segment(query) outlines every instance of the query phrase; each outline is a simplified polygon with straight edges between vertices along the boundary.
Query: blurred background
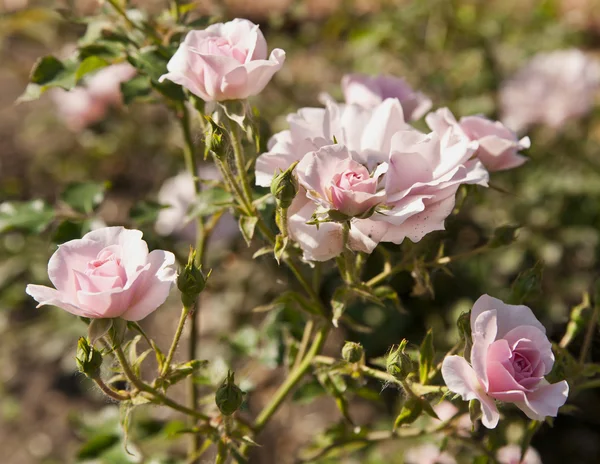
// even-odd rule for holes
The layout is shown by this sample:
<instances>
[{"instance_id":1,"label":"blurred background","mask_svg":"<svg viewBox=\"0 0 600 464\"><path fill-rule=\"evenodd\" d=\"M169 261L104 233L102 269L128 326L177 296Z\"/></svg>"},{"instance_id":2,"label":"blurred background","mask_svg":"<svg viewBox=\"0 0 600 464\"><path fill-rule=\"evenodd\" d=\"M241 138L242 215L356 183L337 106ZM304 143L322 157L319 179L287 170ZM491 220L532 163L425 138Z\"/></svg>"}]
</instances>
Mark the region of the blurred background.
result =
<instances>
[{"instance_id":1,"label":"blurred background","mask_svg":"<svg viewBox=\"0 0 600 464\"><path fill-rule=\"evenodd\" d=\"M442 242L448 255L466 252L484 244L495 228L508 224L521 226L516 243L450 264L451 275L437 270L430 275L400 274L391 281L400 296L401 311L358 303L349 310L357 326L336 331L325 351L337 357L344 340L361 341L369 359L384 355L389 346L405 338L417 342L431 326L439 350L450 348L458 338L455 320L482 292L506 299L517 275L536 266L543 270L541 283L531 290L527 300L556 342L562 337L570 312L599 277L600 203L600 0L209 0L197 2L197 14L226 19L245 17L259 23L270 47L286 50L287 62L262 95L253 101L273 133L286 128L285 116L303 106L318 106L322 91L341 101L340 79L347 72L399 75L433 100L434 107L448 106L457 117L480 113L505 122L510 128L531 138L530 161L516 170L492 174L490 189L470 190L459 211L447 221L447 231L432 234L418 246L433 256ZM53 307L38 308L24 292L25 284L45 282L47 261L55 245L95 222L140 227L152 246L169 246L185 254L189 235L185 230L158 230L147 202L186 203L164 183L182 170L181 136L168 110L159 104L118 105L87 122L65 107L65 94L50 91L37 101L14 104L26 87L32 64L42 55L66 56L87 28L69 23L55 10L74 11L80 16L97 14L101 1L0 0L0 463L7 464L90 462L177 462L182 449L173 432L178 418L150 407L137 412L128 455L123 448L117 406L108 404L86 379L76 373L74 359L77 337L85 333L84 323ZM219 239L212 241L208 253L214 275L201 303L201 358L212 360L206 383L221 381L228 365L236 367L236 378L248 392L247 413L255 415L280 383L286 341L302 327L298 315L285 307L262 314L251 310L267 303L284 290L289 277L268 258L252 260L253 249L247 248L231 220L224 219ZM306 386L297 393L295 402L284 407L261 436L262 447L254 452L253 463L291 463L315 438L317 430L335 430L342 418L332 399ZM573 406L537 434L532 443L546 464L561 463L600 463L600 390L590 389L572 398ZM94 181L105 191L99 208L85 224L68 218L26 221L17 227L1 215L10 208L4 202L26 202L37 199L60 206L67 184ZM371 395L353 395L350 407L356 423L389 425L397 408L398 392L374 384ZM391 441L353 454L349 453L318 462L402 463L406 442ZM167 306L142 322L147 332L167 346L178 320L177 296ZM508 410L508 426L491 434L499 443L516 442L524 432L523 416ZM165 7L166 1L130 2L151 16ZM336 283L334 272L325 272L321 295L328 300ZM380 257L372 256L365 271L372 276L380 271ZM597 332L590 356L600 363L600 345ZM578 336L569 347L576 356L583 337ZM400 246L389 246L387 252L400 256ZM31 202L28 207L38 211L45 206Z\"/></svg>"}]
</instances>

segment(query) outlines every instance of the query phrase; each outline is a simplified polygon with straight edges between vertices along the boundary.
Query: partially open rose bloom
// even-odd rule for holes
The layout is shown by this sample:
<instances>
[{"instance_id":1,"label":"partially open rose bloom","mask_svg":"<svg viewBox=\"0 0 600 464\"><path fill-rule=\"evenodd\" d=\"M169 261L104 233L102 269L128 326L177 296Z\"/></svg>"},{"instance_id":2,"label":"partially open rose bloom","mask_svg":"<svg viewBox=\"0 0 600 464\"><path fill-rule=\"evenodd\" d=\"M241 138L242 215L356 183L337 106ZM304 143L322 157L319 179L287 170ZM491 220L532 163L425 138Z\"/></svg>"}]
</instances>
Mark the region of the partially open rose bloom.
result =
<instances>
[{"instance_id":1,"label":"partially open rose bloom","mask_svg":"<svg viewBox=\"0 0 600 464\"><path fill-rule=\"evenodd\" d=\"M521 459L521 450L519 445L508 445L497 450L496 458L499 464L542 464L542 461L537 451L529 446L522 460Z\"/></svg>"},{"instance_id":2,"label":"partially open rose bloom","mask_svg":"<svg viewBox=\"0 0 600 464\"><path fill-rule=\"evenodd\" d=\"M443 133L450 127L457 127L469 140L477 142L478 146L475 156L482 162L489 171L496 171L509 169L517 167L526 162L527 158L517 153L523 149L529 148L530 144L529 138L525 137L519 140L515 133L507 128L500 122L490 120L482 116L470 116L464 117L457 121L452 113L446 108L442 108L434 112L430 113L426 116L426 122L431 129L439 133Z\"/></svg>"},{"instance_id":3,"label":"partially open rose bloom","mask_svg":"<svg viewBox=\"0 0 600 464\"><path fill-rule=\"evenodd\" d=\"M471 365L461 356L449 356L444 359L442 367L442 375L449 390L462 396L463 400L477 399L481 404L483 414L481 423L488 428L495 428L499 419L499 413L494 400L513 403L533 420L542 420L547 416L555 417L559 409L567 399L569 387L565 380L551 385L543 378L551 371L554 361L552 346L545 333L545 329L527 306L508 305L497 299L484 294L475 303L471 312L471 325L473 344L470 355Z\"/></svg>"},{"instance_id":4,"label":"partially open rose bloom","mask_svg":"<svg viewBox=\"0 0 600 464\"><path fill-rule=\"evenodd\" d=\"M264 37L258 26L245 19L235 19L226 23L215 23L203 30L189 32L185 39L167 65L168 73L161 76L160 81L167 79L184 87L197 96L206 101L221 101L247 98L256 95L262 91L274 75L283 65L285 58L285 51L275 48L267 59L267 45Z\"/></svg>"},{"instance_id":5,"label":"partially open rose bloom","mask_svg":"<svg viewBox=\"0 0 600 464\"><path fill-rule=\"evenodd\" d=\"M394 98L399 100L402 106L406 120L415 120L419 119L431 108L432 104L431 100L422 93L415 91L408 85L404 79L386 75L372 76L361 74L348 74L343 77L342 82L342 89L346 103L350 104L354 104L365 107L374 107L378 105L388 98Z\"/></svg>"},{"instance_id":6,"label":"partially open rose bloom","mask_svg":"<svg viewBox=\"0 0 600 464\"><path fill-rule=\"evenodd\" d=\"M405 123L401 103L395 99L388 99L373 108L328 102L326 108L305 108L288 117L290 129L274 135L269 142L269 151L258 158L256 165L256 183L261 186L269 186L274 174L289 167L295 161L300 161L296 171L301 187L288 212L288 223L290 235L302 248L305 260L324 261L339 255L343 248L343 227L338 223L308 224L314 213L324 209L334 209L355 217L350 223L349 244L352 249L370 253L380 241L400 243L407 237L416 242L432 231L444 229L444 221L454 208L455 194L461 184L487 185L488 174L479 161L471 159L476 146L451 127L441 136L436 133L423 134ZM365 219L359 217L375 205L375 213Z\"/></svg>"},{"instance_id":7,"label":"partially open rose bloom","mask_svg":"<svg viewBox=\"0 0 600 464\"><path fill-rule=\"evenodd\" d=\"M446 452L442 452L439 447L432 443L427 443L422 445L408 449L405 454L404 461L407 464L456 464L456 459Z\"/></svg>"},{"instance_id":8,"label":"partially open rose bloom","mask_svg":"<svg viewBox=\"0 0 600 464\"><path fill-rule=\"evenodd\" d=\"M534 124L544 124L554 128L560 128L567 120L585 115L593 107L595 96L600 88L600 63L576 48L537 54L520 70L510 79L501 86L500 95L502 121L513 130L520 131Z\"/></svg>"},{"instance_id":9,"label":"partially open rose bloom","mask_svg":"<svg viewBox=\"0 0 600 464\"><path fill-rule=\"evenodd\" d=\"M176 278L174 255L168 251L156 250L149 253L146 242L142 238L142 232L121 227L105 227L88 233L82 238L63 243L49 260L48 267L49 278L55 288L30 284L25 291L41 305L55 305L75 315L91 318L113 318L120 317L126 320L135 321L142 319L155 310L165 301Z\"/></svg>"}]
</instances>

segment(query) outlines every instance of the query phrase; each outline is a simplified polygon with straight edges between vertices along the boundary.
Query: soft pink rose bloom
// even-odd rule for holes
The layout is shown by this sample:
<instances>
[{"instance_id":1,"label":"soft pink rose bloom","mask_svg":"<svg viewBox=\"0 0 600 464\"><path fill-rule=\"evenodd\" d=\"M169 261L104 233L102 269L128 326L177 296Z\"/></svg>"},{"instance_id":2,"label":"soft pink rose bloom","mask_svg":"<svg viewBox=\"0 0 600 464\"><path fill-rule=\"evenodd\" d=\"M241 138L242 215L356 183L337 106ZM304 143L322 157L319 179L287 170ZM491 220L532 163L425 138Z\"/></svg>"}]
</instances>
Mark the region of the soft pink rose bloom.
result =
<instances>
[{"instance_id":1,"label":"soft pink rose bloom","mask_svg":"<svg viewBox=\"0 0 600 464\"><path fill-rule=\"evenodd\" d=\"M375 107L388 98L394 98L399 100L407 120L418 120L431 108L432 104L431 100L422 93L414 91L406 82L404 79L386 75L372 76L361 74L347 74L342 79L342 89L346 103L350 104L354 104L365 107Z\"/></svg>"},{"instance_id":2,"label":"soft pink rose bloom","mask_svg":"<svg viewBox=\"0 0 600 464\"><path fill-rule=\"evenodd\" d=\"M570 49L537 54L520 70L510 79L503 84L500 90L500 100L502 121L513 130L520 131L533 124L544 124L554 128L560 128L569 119L579 117L589 112L594 104L594 97L600 86L600 66L598 62L577 49Z\"/></svg>"},{"instance_id":3,"label":"soft pink rose bloom","mask_svg":"<svg viewBox=\"0 0 600 464\"><path fill-rule=\"evenodd\" d=\"M498 449L496 456L497 459L500 464L542 464L542 461L537 451L531 447L526 450L523 460L520 460L521 456L521 451L520 446L512 444L513 445L508 445Z\"/></svg>"},{"instance_id":4,"label":"soft pink rose bloom","mask_svg":"<svg viewBox=\"0 0 600 464\"><path fill-rule=\"evenodd\" d=\"M431 443L427 443L417 447L411 448L405 452L404 461L407 464L456 464L456 460L446 452L441 452L438 446Z\"/></svg>"},{"instance_id":5,"label":"soft pink rose bloom","mask_svg":"<svg viewBox=\"0 0 600 464\"><path fill-rule=\"evenodd\" d=\"M545 334L545 329L535 317L532 311L526 306L509 305L487 295L483 295L475 303L471 312L471 324L473 345L470 356L471 365L461 356L449 356L444 359L442 367L442 374L449 390L462 396L463 400L478 399L481 403L483 415L481 423L488 428L495 428L499 419L499 413L494 400L513 403L523 411L532 420L542 420L547 416L556 417L559 408L566 402L569 390L566 380L551 385L543 378L551 371L554 361L551 344Z\"/></svg>"},{"instance_id":6,"label":"soft pink rose bloom","mask_svg":"<svg viewBox=\"0 0 600 464\"><path fill-rule=\"evenodd\" d=\"M108 227L91 231L81 239L72 240L61 245L49 260L48 267L49 278L55 288L30 284L25 291L39 303L38 307L44 305L55 305L75 315L91 318L113 318L120 317L126 320L135 321L142 319L155 310L165 301L176 278L174 255L168 251L156 250L149 253L146 242L142 238L142 232L121 227Z\"/></svg>"},{"instance_id":7,"label":"soft pink rose bloom","mask_svg":"<svg viewBox=\"0 0 600 464\"><path fill-rule=\"evenodd\" d=\"M362 179L367 171L376 179L380 179L377 191L385 190L385 200L381 202L381 208L368 219L352 219L350 231L350 248L370 253L381 240L400 244L406 237L416 242L431 231L443 229L445 219L453 210L456 191L461 184L469 183L487 185L488 174L480 162L471 159L476 146L464 137L460 137L452 127L443 135L421 133L404 122L402 106L397 99L387 99L373 109L328 101L326 108L304 108L288 117L290 129L274 135L269 142L269 151L258 158L256 165L256 184L268 187L274 174L289 167L293 162L302 160L300 167L307 163L306 156L312 159L320 148L337 143L342 151L351 153L354 168L358 170L357 164L363 166ZM306 224L318 208L330 206L310 192L325 176L318 181L305 183L309 187L301 189L290 209L288 219L291 236L301 244L306 260L324 261L336 256L343 250L341 224L327 223L317 226ZM337 172L340 181L345 168ZM371 189L366 197L373 194Z\"/></svg>"},{"instance_id":8,"label":"soft pink rose bloom","mask_svg":"<svg viewBox=\"0 0 600 464\"><path fill-rule=\"evenodd\" d=\"M357 216L363 214L383 201L385 195L384 191L377 192L380 174L372 177L370 173L366 167L352 159L352 155L344 145L327 145L314 152L307 153L300 162L295 170L299 183L307 190L307 196L317 204L328 210L334 209L348 216Z\"/></svg>"},{"instance_id":9,"label":"soft pink rose bloom","mask_svg":"<svg viewBox=\"0 0 600 464\"><path fill-rule=\"evenodd\" d=\"M158 202L168 207L160 210L155 225L155 229L158 234L163 236L174 235L191 243L195 242L196 234L196 228L195 221L190 221L187 216L190 208L196 199L193 177L185 171L164 181L158 193ZM221 242L228 242L240 236L237 221L230 213L224 213L209 239L210 243ZM221 178L217 169L211 165L202 165L199 169L199 177L204 180L217 180Z\"/></svg>"},{"instance_id":10,"label":"soft pink rose bloom","mask_svg":"<svg viewBox=\"0 0 600 464\"><path fill-rule=\"evenodd\" d=\"M515 133L507 128L500 122L490 120L482 116L474 116L462 117L458 123L453 115L446 107L426 115L426 122L431 129L439 133L443 133L450 127L457 127L463 135L470 140L478 143L478 148L475 155L485 166L490 171L496 171L514 168L526 162L527 158L517 152L530 147L530 141L527 136L519 140Z\"/></svg>"},{"instance_id":11,"label":"soft pink rose bloom","mask_svg":"<svg viewBox=\"0 0 600 464\"><path fill-rule=\"evenodd\" d=\"M93 75L87 81L86 86L91 96L101 101L110 106L119 106L122 102L121 83L125 82L133 78L137 72L135 68L130 64L125 62L117 64L110 65L101 69Z\"/></svg>"},{"instance_id":12,"label":"soft pink rose bloom","mask_svg":"<svg viewBox=\"0 0 600 464\"><path fill-rule=\"evenodd\" d=\"M283 65L286 53L280 49L274 49L267 60L267 45L264 37L258 26L245 19L235 19L229 22L214 24L203 30L189 32L185 39L167 65L168 73L160 77L160 81L167 79L184 87L197 96L206 101L221 101L247 98L256 95L262 91L274 75Z\"/></svg>"},{"instance_id":13,"label":"soft pink rose bloom","mask_svg":"<svg viewBox=\"0 0 600 464\"><path fill-rule=\"evenodd\" d=\"M58 88L52 90L51 97L55 104L59 115L70 130L78 132L102 120L106 116L107 108L103 102L91 96L87 89L83 87L76 87L69 91Z\"/></svg>"}]
</instances>

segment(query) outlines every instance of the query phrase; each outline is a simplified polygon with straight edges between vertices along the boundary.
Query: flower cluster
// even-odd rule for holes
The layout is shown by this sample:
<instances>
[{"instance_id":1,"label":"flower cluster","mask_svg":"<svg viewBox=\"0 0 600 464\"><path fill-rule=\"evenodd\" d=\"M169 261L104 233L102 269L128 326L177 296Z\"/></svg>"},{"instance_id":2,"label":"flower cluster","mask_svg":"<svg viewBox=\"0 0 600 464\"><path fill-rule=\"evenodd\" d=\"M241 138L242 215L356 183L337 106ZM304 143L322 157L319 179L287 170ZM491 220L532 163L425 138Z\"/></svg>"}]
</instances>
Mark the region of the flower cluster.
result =
<instances>
[{"instance_id":1,"label":"flower cluster","mask_svg":"<svg viewBox=\"0 0 600 464\"><path fill-rule=\"evenodd\" d=\"M412 91L403 80L386 77L373 78L351 75L342 79L347 103L336 103L328 97L325 108L304 108L288 116L289 129L274 135L268 145L269 151L258 158L256 165L256 184L268 187L274 175L298 161L296 173L300 187L299 192L289 210L288 221L289 234L302 248L305 260L326 261L340 254L345 245L343 227L339 220L331 220L331 211L339 212L350 225L347 244L351 249L370 253L379 242L401 243L406 238L416 242L432 231L444 229L444 221L454 208L456 191L463 184L487 185L488 171L515 167L526 161L517 151L528 146L528 139L517 140L516 135L499 123L476 115L457 122L446 108L426 116L432 132L423 134L405 121L419 116L430 107L430 102L422 94Z\"/></svg>"}]
</instances>

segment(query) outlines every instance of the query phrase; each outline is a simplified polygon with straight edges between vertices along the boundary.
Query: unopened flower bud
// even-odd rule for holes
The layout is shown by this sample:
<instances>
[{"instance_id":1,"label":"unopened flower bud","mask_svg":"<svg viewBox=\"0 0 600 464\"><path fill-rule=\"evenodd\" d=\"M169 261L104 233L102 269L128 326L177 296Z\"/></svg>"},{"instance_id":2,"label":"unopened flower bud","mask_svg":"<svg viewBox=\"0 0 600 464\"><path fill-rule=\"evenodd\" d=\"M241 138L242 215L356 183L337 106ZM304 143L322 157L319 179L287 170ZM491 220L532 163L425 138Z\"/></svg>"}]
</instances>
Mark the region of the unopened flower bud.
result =
<instances>
[{"instance_id":1,"label":"unopened flower bud","mask_svg":"<svg viewBox=\"0 0 600 464\"><path fill-rule=\"evenodd\" d=\"M199 294L205 289L207 277L203 274L200 267L196 265L195 261L196 251L190 248L190 253L188 258L188 262L178 275L177 280L177 286L181 293L182 304L187 307L194 306Z\"/></svg>"},{"instance_id":2,"label":"unopened flower bud","mask_svg":"<svg viewBox=\"0 0 600 464\"><path fill-rule=\"evenodd\" d=\"M469 414L471 422L474 425L477 420L481 418L482 414L481 403L477 400L470 400L469 403Z\"/></svg>"},{"instance_id":3,"label":"unopened flower bud","mask_svg":"<svg viewBox=\"0 0 600 464\"><path fill-rule=\"evenodd\" d=\"M504 246L509 245L514 242L516 238L516 234L519 228L518 226L503 226L494 230L493 234L491 238L488 243L488 248L496 248Z\"/></svg>"},{"instance_id":4,"label":"unopened flower bud","mask_svg":"<svg viewBox=\"0 0 600 464\"><path fill-rule=\"evenodd\" d=\"M215 399L216 404L223 415L229 416L239 409L243 401L243 392L234 382L234 373L229 371L226 379L216 392Z\"/></svg>"},{"instance_id":5,"label":"unopened flower bud","mask_svg":"<svg viewBox=\"0 0 600 464\"><path fill-rule=\"evenodd\" d=\"M470 312L462 312L457 320L457 325L459 333L465 340L471 340L472 337L471 334Z\"/></svg>"},{"instance_id":6,"label":"unopened flower bud","mask_svg":"<svg viewBox=\"0 0 600 464\"><path fill-rule=\"evenodd\" d=\"M360 362L364 355L364 351L362 345L358 343L352 342L347 341L342 349L342 358L346 361L350 363L356 363Z\"/></svg>"},{"instance_id":7,"label":"unopened flower bud","mask_svg":"<svg viewBox=\"0 0 600 464\"><path fill-rule=\"evenodd\" d=\"M204 116L208 123L208 129L205 135L205 160L211 152L215 154L219 159L227 153L223 149L224 146L223 141L224 141L223 134L223 128L216 123L210 116Z\"/></svg>"},{"instance_id":8,"label":"unopened flower bud","mask_svg":"<svg viewBox=\"0 0 600 464\"><path fill-rule=\"evenodd\" d=\"M386 369L389 374L400 380L405 379L408 374L413 371L413 364L411 359L404 351L406 344L404 340L396 349L393 346L386 359Z\"/></svg>"},{"instance_id":9,"label":"unopened flower bud","mask_svg":"<svg viewBox=\"0 0 600 464\"><path fill-rule=\"evenodd\" d=\"M102 354L91 345L85 337L80 337L78 341L76 359L77 368L82 373L91 378L97 377L103 360Z\"/></svg>"},{"instance_id":10,"label":"unopened flower bud","mask_svg":"<svg viewBox=\"0 0 600 464\"><path fill-rule=\"evenodd\" d=\"M287 170L281 172L273 177L271 184L271 192L278 204L282 208L289 208L296 195L298 188L297 181L293 174L293 172L298 162L294 162Z\"/></svg>"}]
</instances>

